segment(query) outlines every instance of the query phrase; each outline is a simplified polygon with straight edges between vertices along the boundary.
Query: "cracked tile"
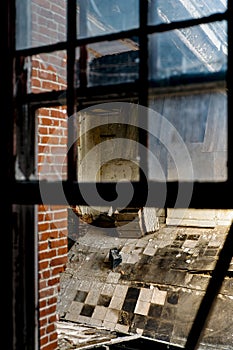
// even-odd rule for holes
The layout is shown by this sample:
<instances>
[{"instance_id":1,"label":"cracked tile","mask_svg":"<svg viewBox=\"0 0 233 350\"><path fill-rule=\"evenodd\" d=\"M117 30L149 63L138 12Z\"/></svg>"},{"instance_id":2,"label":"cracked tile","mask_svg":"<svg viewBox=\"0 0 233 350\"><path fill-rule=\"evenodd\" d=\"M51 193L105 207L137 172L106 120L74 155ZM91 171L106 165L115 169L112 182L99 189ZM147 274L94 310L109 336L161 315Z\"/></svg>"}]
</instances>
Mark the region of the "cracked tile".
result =
<instances>
[{"instance_id":1,"label":"cracked tile","mask_svg":"<svg viewBox=\"0 0 233 350\"><path fill-rule=\"evenodd\" d=\"M113 296L109 305L110 308L114 309L121 310L122 307L124 302L124 299L119 297Z\"/></svg>"},{"instance_id":2,"label":"cracked tile","mask_svg":"<svg viewBox=\"0 0 233 350\"><path fill-rule=\"evenodd\" d=\"M154 256L158 248L148 247L146 247L143 252L143 254L151 256Z\"/></svg>"},{"instance_id":3,"label":"cracked tile","mask_svg":"<svg viewBox=\"0 0 233 350\"><path fill-rule=\"evenodd\" d=\"M131 254L128 256L127 263L129 264L133 264L137 263L140 259L140 256L137 254Z\"/></svg>"},{"instance_id":4,"label":"cracked tile","mask_svg":"<svg viewBox=\"0 0 233 350\"><path fill-rule=\"evenodd\" d=\"M162 305L166 304L165 303L166 297L167 297L167 293L166 291L162 291L157 288L156 287L153 291L151 302L155 304Z\"/></svg>"},{"instance_id":5,"label":"cracked tile","mask_svg":"<svg viewBox=\"0 0 233 350\"><path fill-rule=\"evenodd\" d=\"M109 283L116 283L114 284L118 283L119 279L120 279L121 275L120 273L110 272L107 278L106 282Z\"/></svg>"},{"instance_id":6,"label":"cracked tile","mask_svg":"<svg viewBox=\"0 0 233 350\"><path fill-rule=\"evenodd\" d=\"M134 312L135 314L144 315L144 316L147 315L150 307L150 303L148 302L138 300L136 304Z\"/></svg>"},{"instance_id":7,"label":"cracked tile","mask_svg":"<svg viewBox=\"0 0 233 350\"><path fill-rule=\"evenodd\" d=\"M118 322L115 327L115 331L123 333L128 333L129 329L129 326L119 324Z\"/></svg>"},{"instance_id":8,"label":"cracked tile","mask_svg":"<svg viewBox=\"0 0 233 350\"><path fill-rule=\"evenodd\" d=\"M92 290L89 292L85 301L88 304L93 305L97 305L99 299L100 293L100 291L98 290L94 290L96 289Z\"/></svg>"},{"instance_id":9,"label":"cracked tile","mask_svg":"<svg viewBox=\"0 0 233 350\"><path fill-rule=\"evenodd\" d=\"M106 284L103 286L102 292L101 290L101 294L109 296L112 296L114 293L116 287L114 286L116 285Z\"/></svg>"},{"instance_id":10,"label":"cracked tile","mask_svg":"<svg viewBox=\"0 0 233 350\"><path fill-rule=\"evenodd\" d=\"M98 304L95 308L93 313L92 316L93 319L101 320L103 321L107 312L107 308L106 308L103 306L98 306Z\"/></svg>"},{"instance_id":11,"label":"cracked tile","mask_svg":"<svg viewBox=\"0 0 233 350\"><path fill-rule=\"evenodd\" d=\"M65 319L72 321L77 322L79 316L83 306L83 303L78 302L74 301L71 304L69 309L65 317Z\"/></svg>"},{"instance_id":12,"label":"cracked tile","mask_svg":"<svg viewBox=\"0 0 233 350\"><path fill-rule=\"evenodd\" d=\"M117 323L117 322L119 318L119 311L114 309L110 309L110 307L107 311L104 321L108 321L113 323Z\"/></svg>"},{"instance_id":13,"label":"cracked tile","mask_svg":"<svg viewBox=\"0 0 233 350\"><path fill-rule=\"evenodd\" d=\"M141 288L140 293L138 299L141 301L151 302L153 291L153 289L145 288Z\"/></svg>"}]
</instances>

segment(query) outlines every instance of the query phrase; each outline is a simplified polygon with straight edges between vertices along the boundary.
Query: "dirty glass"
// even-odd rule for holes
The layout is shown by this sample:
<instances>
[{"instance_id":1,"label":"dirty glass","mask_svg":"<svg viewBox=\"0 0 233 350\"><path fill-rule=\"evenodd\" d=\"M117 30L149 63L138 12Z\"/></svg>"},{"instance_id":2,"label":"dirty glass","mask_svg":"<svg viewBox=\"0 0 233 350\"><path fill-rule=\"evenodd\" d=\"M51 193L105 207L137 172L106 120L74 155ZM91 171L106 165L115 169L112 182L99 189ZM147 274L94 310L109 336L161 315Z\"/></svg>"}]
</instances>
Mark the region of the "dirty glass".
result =
<instances>
[{"instance_id":1,"label":"dirty glass","mask_svg":"<svg viewBox=\"0 0 233 350\"><path fill-rule=\"evenodd\" d=\"M77 38L93 37L99 35L109 34L131 29L138 27L139 23L139 0L77 0Z\"/></svg>"},{"instance_id":2,"label":"dirty glass","mask_svg":"<svg viewBox=\"0 0 233 350\"><path fill-rule=\"evenodd\" d=\"M225 12L227 4L227 0L165 0L152 0L148 2L149 6L148 16L148 20L151 25L162 23L169 23L175 21L192 19L193 18L200 18L204 16L208 16L215 13L221 13Z\"/></svg>"},{"instance_id":3,"label":"dirty glass","mask_svg":"<svg viewBox=\"0 0 233 350\"><path fill-rule=\"evenodd\" d=\"M206 77L212 73L225 73L227 66L227 25L225 21L185 28L178 30L149 35L149 76L150 80L164 80L163 85L166 80L168 85L172 84L172 81L177 80L177 84L182 84L182 79L192 82L197 75Z\"/></svg>"},{"instance_id":4,"label":"dirty glass","mask_svg":"<svg viewBox=\"0 0 233 350\"><path fill-rule=\"evenodd\" d=\"M36 134L37 136L35 142L36 147L35 151L37 155L37 167L36 176L39 180L58 181L66 180L67 176L67 115L66 106L58 106L60 105L48 108L39 108L36 112L35 119L36 117ZM41 193L43 197L43 188L41 188Z\"/></svg>"},{"instance_id":5,"label":"dirty glass","mask_svg":"<svg viewBox=\"0 0 233 350\"><path fill-rule=\"evenodd\" d=\"M58 181L65 180L67 176L67 118L66 107L60 105L48 108L40 108L35 112L27 108L29 107L25 105L19 108L16 114L15 126L16 134L15 138L16 142L16 150L15 175L17 180L34 179L53 181ZM21 136L24 130L28 130L24 137ZM25 118L25 113L29 113L30 118Z\"/></svg>"},{"instance_id":6,"label":"dirty glass","mask_svg":"<svg viewBox=\"0 0 233 350\"><path fill-rule=\"evenodd\" d=\"M90 44L77 50L76 58L77 80L77 86L81 85L83 81L88 86L99 86L123 83L134 82L139 78L139 46L137 37L123 39L115 41L105 41L103 42Z\"/></svg>"},{"instance_id":7,"label":"dirty glass","mask_svg":"<svg viewBox=\"0 0 233 350\"><path fill-rule=\"evenodd\" d=\"M22 0L16 0L16 49L22 49L58 43L58 42L66 40L66 27L67 15L66 13L67 1L61 0L56 2L52 0L44 1L30 0L32 1Z\"/></svg>"},{"instance_id":8,"label":"dirty glass","mask_svg":"<svg viewBox=\"0 0 233 350\"><path fill-rule=\"evenodd\" d=\"M84 109L68 118L63 96L56 106L38 109L35 116L27 104L19 104L16 116L16 177L20 180L39 178L42 200L47 199L43 184L48 180L60 182L59 191L53 194L64 203L62 183L67 177L67 153L71 140L77 144L79 189L88 204L89 197L98 195L91 187L86 193L82 192L82 182L128 182L128 193L118 193L126 202L109 202L99 197L99 207L81 206L72 207L50 206L38 206L38 242L41 248L47 241L50 249L58 245L53 240L61 239L58 254L65 254L59 262L66 263L67 243L67 233L69 246L79 238L81 244L75 253L69 255L73 264L66 267L77 268L81 262L81 270L76 269L73 281L64 277L61 292L71 293L63 304L58 304L58 312L71 322L93 320L98 308L110 307L105 314L99 312L97 326L103 325L112 330L158 339L169 347L171 343L184 345L226 235L227 227L220 228L226 217L211 211L200 217L198 213L189 211L186 218L179 210L173 215L168 207L162 214L168 227L160 227L160 208L143 207L124 211L133 195L130 181L139 181L141 169L149 180L163 180L165 185L162 199L166 200L166 181L225 181L227 176L227 95L224 84L216 85L207 91L194 90L187 92L184 83L192 84L198 77L208 82L225 78L227 55L226 32L226 22L218 22L149 36L149 79L151 85L148 108L130 102L126 93L124 102L113 102ZM88 86L108 85L136 80L138 72L137 39L123 39L116 42L91 44L77 51L77 73L83 73L80 63L84 53L89 55L85 72ZM17 49L57 43L66 39L66 1L35 1L17 0ZM139 0L77 0L77 38L85 38L114 33L139 27ZM25 80L17 84L22 90L15 91L22 103L27 93L52 92L66 87L66 55L61 51L56 54L39 54L20 62L18 73L32 84L21 85ZM149 5L149 24L155 24L200 17L226 11L226 0L216 0L150 0ZM228 281L218 299L213 319L207 325L204 342L227 348L232 339L231 329L225 326L219 327L222 316L231 325L231 311L232 297ZM123 257L118 270L112 271L105 262L109 247L114 248L120 238L127 239L118 243ZM93 231L86 235L85 223L111 229L93 238ZM179 188L177 207L181 196L188 206L193 191L192 186L188 189ZM147 120L144 130L148 136L148 149L140 141L141 117ZM77 126L78 132L74 140L68 139L69 121ZM140 156L148 152L148 171L142 167ZM40 275L40 288L43 294L47 274ZM172 85L180 86L180 90L164 91ZM163 93L157 94L153 88L164 87ZM148 196L156 197L159 193L152 193L149 187ZM89 305L94 294L97 298L94 305ZM73 213L78 214L81 222L76 222ZM76 288L68 288L63 284L67 282ZM203 226L198 231L195 222L200 219L198 225ZM80 308L80 303L86 300L87 304ZM106 87L104 99L109 97ZM38 260L44 260L43 251ZM178 227L181 222L188 227ZM209 227L210 220L216 228ZM89 292L89 301L84 299ZM205 219L206 214L209 218L209 223Z\"/></svg>"},{"instance_id":9,"label":"dirty glass","mask_svg":"<svg viewBox=\"0 0 233 350\"><path fill-rule=\"evenodd\" d=\"M154 130L149 135L149 147L150 151L149 164L149 178L159 180L159 178L155 160L159 160L159 164L163 165L162 180L181 181L225 181L227 178L227 97L225 89L220 89L203 93L183 93L168 95L161 97L150 97L150 103L151 113L149 113L149 130Z\"/></svg>"},{"instance_id":10,"label":"dirty glass","mask_svg":"<svg viewBox=\"0 0 233 350\"><path fill-rule=\"evenodd\" d=\"M227 177L227 97L224 85L227 67L227 43L226 24L224 21L211 24L191 27L164 33L154 34L149 37L149 74L152 86L159 87L179 86L181 91L185 89L184 85L196 82L209 83L215 81L222 81L222 87L216 86L214 90L203 93L194 90L188 94L187 91L182 93L163 96L149 96L149 105L153 110L148 121L151 130L155 130L156 136L149 136L150 142L150 147L154 148L159 154L163 164L166 168L165 178L169 180L225 181ZM154 165L151 158L149 177L155 179L156 170L152 170ZM163 128L170 131L163 134ZM190 165L185 162L189 157ZM154 138L161 139L159 143ZM182 148L186 154L182 153Z\"/></svg>"},{"instance_id":11,"label":"dirty glass","mask_svg":"<svg viewBox=\"0 0 233 350\"><path fill-rule=\"evenodd\" d=\"M27 88L29 93L37 93L53 91L64 91L67 87L67 78L66 67L67 55L65 50L61 50L59 51L55 51L51 53L43 53L31 56L25 59L24 71L26 72L28 79Z\"/></svg>"}]
</instances>

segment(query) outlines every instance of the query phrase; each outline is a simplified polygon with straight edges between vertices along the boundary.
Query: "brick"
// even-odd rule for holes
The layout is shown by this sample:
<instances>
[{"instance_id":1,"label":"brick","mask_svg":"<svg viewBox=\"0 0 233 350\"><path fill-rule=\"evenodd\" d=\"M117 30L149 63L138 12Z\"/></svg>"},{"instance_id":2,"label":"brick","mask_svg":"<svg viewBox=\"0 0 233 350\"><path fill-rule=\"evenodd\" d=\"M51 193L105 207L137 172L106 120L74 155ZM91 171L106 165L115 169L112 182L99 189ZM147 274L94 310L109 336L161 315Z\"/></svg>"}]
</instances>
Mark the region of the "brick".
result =
<instances>
[{"instance_id":1,"label":"brick","mask_svg":"<svg viewBox=\"0 0 233 350\"><path fill-rule=\"evenodd\" d=\"M53 324L48 325L46 328L46 333L51 333L55 331L56 329L54 322Z\"/></svg>"},{"instance_id":2,"label":"brick","mask_svg":"<svg viewBox=\"0 0 233 350\"><path fill-rule=\"evenodd\" d=\"M41 337L40 341L40 345L43 346L43 345L48 343L49 338L47 335L43 337Z\"/></svg>"},{"instance_id":3,"label":"brick","mask_svg":"<svg viewBox=\"0 0 233 350\"><path fill-rule=\"evenodd\" d=\"M51 342L45 346L41 346L40 350L57 350L57 344L58 346L57 340L57 338L55 341Z\"/></svg>"},{"instance_id":4,"label":"brick","mask_svg":"<svg viewBox=\"0 0 233 350\"><path fill-rule=\"evenodd\" d=\"M49 261L43 261L38 263L39 271L44 270L42 269L47 269L49 266Z\"/></svg>"},{"instance_id":5,"label":"brick","mask_svg":"<svg viewBox=\"0 0 233 350\"><path fill-rule=\"evenodd\" d=\"M55 257L57 258L53 258L50 263L50 266L53 266L66 264L67 260L67 258L65 257Z\"/></svg>"},{"instance_id":6,"label":"brick","mask_svg":"<svg viewBox=\"0 0 233 350\"><path fill-rule=\"evenodd\" d=\"M58 285L58 284L60 281L60 279L58 278L52 278L54 279L49 279L48 282L48 286L51 286Z\"/></svg>"}]
</instances>

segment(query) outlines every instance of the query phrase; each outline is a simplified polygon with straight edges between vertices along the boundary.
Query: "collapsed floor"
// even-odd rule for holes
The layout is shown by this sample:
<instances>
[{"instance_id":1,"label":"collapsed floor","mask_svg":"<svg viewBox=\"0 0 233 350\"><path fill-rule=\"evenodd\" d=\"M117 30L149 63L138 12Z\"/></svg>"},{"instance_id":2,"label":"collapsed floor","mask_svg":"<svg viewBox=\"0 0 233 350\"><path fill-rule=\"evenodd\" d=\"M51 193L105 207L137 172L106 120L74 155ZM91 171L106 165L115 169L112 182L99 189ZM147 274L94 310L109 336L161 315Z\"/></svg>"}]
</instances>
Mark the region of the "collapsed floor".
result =
<instances>
[{"instance_id":1,"label":"collapsed floor","mask_svg":"<svg viewBox=\"0 0 233 350\"><path fill-rule=\"evenodd\" d=\"M219 226L211 228L179 227L163 225L158 231L136 239L121 238L116 235L107 234L107 230L89 226L87 232L75 242L69 251L69 260L66 270L61 276L60 291L57 309L59 315L58 330L61 350L66 349L87 348L91 345L109 341L119 335L132 336L141 336L146 338L184 346L189 331L207 286L229 228L225 226ZM232 276L233 264L231 264L202 337L200 349L221 349L228 350L233 349L233 321L232 317L233 303L233 280ZM109 258L109 253L112 248L118 248L122 260L114 269ZM93 331L88 332L88 327L104 332L104 340L93 336ZM87 336L83 337L78 331L80 326L87 327ZM64 332L68 323L72 324L71 331Z\"/></svg>"}]
</instances>

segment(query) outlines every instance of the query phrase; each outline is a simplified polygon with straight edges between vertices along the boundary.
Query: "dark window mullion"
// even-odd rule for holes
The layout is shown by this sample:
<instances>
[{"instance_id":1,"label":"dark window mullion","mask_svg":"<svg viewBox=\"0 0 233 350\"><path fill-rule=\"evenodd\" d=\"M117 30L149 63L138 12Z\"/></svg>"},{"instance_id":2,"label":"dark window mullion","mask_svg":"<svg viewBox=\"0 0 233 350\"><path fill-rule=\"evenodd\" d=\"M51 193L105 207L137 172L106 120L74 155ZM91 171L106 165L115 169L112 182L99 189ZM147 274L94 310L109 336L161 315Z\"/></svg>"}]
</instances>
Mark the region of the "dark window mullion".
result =
<instances>
[{"instance_id":1,"label":"dark window mullion","mask_svg":"<svg viewBox=\"0 0 233 350\"><path fill-rule=\"evenodd\" d=\"M67 201L72 204L98 206L98 198L93 197L93 202L86 203L85 198L83 198L78 184L65 181L61 183L67 200L60 196L59 193L61 182L52 182L32 180L28 181L18 181L12 184L9 193L10 198L13 203L22 204L45 204L66 205ZM179 186L187 186L187 190L193 185L193 194L189 204L190 208L203 209L228 209L233 207L233 201L229 193L232 193L232 185L228 183L217 182L213 183L191 182L166 182L167 188L166 207L174 207L177 199L177 193ZM146 189L145 185L138 182L132 183L134 190L134 196L129 204L135 207L142 205L142 197ZM105 194L106 200L111 201L115 200L116 196L115 189L116 184L112 183L100 183L98 186L98 192ZM149 181L149 186L152 193L158 193L164 189L164 183L153 181ZM163 199L158 196L151 197L148 206L157 207L164 205ZM95 183L82 183L83 192L86 194ZM119 183L119 188L122 187L121 192L127 191L127 184ZM41 199L41 190L46 194L46 198ZM179 203L181 209L183 204L186 209L187 207L186 200L184 203ZM56 192L57 196L53 196Z\"/></svg>"},{"instance_id":2,"label":"dark window mullion","mask_svg":"<svg viewBox=\"0 0 233 350\"><path fill-rule=\"evenodd\" d=\"M228 155L228 165L227 163L228 171L228 182L229 180L232 184L233 182L233 144L232 140L233 130L233 117L232 119L233 113L233 83L232 79L233 73L233 47L232 43L233 37L233 24L232 20L233 12L233 2L230 0L228 0L228 56L227 79L227 84L228 106L228 126L227 124L228 136L227 145L228 145L227 149Z\"/></svg>"},{"instance_id":3,"label":"dark window mullion","mask_svg":"<svg viewBox=\"0 0 233 350\"><path fill-rule=\"evenodd\" d=\"M217 21L221 21L227 19L227 12L223 13L218 13L198 18L184 20L168 23L163 23L155 25L149 25L146 30L148 34L152 34L156 32L163 32L199 25L203 23L208 24ZM119 39L128 37L139 36L139 28L113 33L79 39L76 39L76 47L98 42L119 40ZM48 53L67 49L67 42L61 42L52 44L16 50L16 57L25 56L23 57L31 56L42 53Z\"/></svg>"},{"instance_id":4,"label":"dark window mullion","mask_svg":"<svg viewBox=\"0 0 233 350\"><path fill-rule=\"evenodd\" d=\"M11 189L11 183L13 175L13 151L12 147L13 143L13 107L14 103L13 94L13 71L14 33L14 6L13 1L2 1L0 4L0 9L2 17L1 25L2 27L0 35L0 44L2 52L1 57L0 85L1 87L1 112L3 117L1 121L0 154L1 164L1 193L8 193ZM12 210L11 199L7 194L0 204L0 210L1 224L4 229L4 233L2 236L2 246L6 254L1 254L2 278L4 285L2 289L2 294L4 318L2 332L6 349L12 349L16 342L14 330L16 325L13 316L15 312L15 305L13 302L14 291L13 286L13 279L16 276L12 253L13 242L12 221Z\"/></svg>"},{"instance_id":5,"label":"dark window mullion","mask_svg":"<svg viewBox=\"0 0 233 350\"><path fill-rule=\"evenodd\" d=\"M67 3L67 97L67 104L68 126L68 134L67 173L68 181L76 181L77 179L76 162L77 164L77 149L75 143L72 141L76 139L76 134L75 121L73 117L76 111L75 104L76 106L75 85L75 71L76 49L76 44L75 46L77 30L76 1L74 0L68 0Z\"/></svg>"},{"instance_id":6,"label":"dark window mullion","mask_svg":"<svg viewBox=\"0 0 233 350\"><path fill-rule=\"evenodd\" d=\"M152 25L148 25L148 29L147 30L148 34L152 34L156 32L159 33L170 31L178 29L187 28L200 25L203 24L208 24L213 23L219 21L226 20L228 15L227 11L223 13L217 13L207 16L203 16L203 17L184 20L170 22L168 23L163 23Z\"/></svg>"},{"instance_id":7,"label":"dark window mullion","mask_svg":"<svg viewBox=\"0 0 233 350\"><path fill-rule=\"evenodd\" d=\"M138 91L139 105L147 107L148 105L148 94L149 90L148 73L148 38L147 33L148 11L148 1L140 0L140 4L139 8L140 12L140 20L139 43L139 82ZM139 153L140 165L139 163L140 171L140 182L145 183L148 178L148 157L147 152L148 140L147 125L148 127L147 113L143 114L143 117L139 112L139 122L138 120L139 128Z\"/></svg>"}]
</instances>

